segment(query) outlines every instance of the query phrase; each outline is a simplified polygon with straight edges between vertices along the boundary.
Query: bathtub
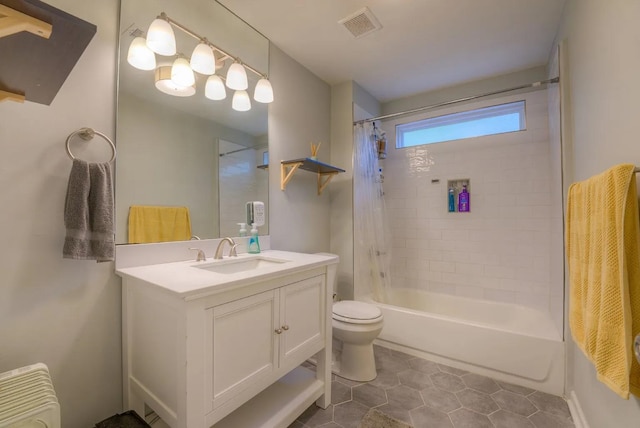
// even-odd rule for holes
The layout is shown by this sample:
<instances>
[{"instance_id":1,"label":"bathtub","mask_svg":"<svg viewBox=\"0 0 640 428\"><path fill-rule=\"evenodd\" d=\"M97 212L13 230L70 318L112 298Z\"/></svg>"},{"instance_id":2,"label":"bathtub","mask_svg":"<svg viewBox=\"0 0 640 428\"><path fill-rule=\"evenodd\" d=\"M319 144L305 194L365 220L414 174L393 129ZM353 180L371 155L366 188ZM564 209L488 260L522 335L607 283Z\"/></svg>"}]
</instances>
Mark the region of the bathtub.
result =
<instances>
[{"instance_id":1,"label":"bathtub","mask_svg":"<svg viewBox=\"0 0 640 428\"><path fill-rule=\"evenodd\" d=\"M558 395L563 395L564 379L564 345L562 338L549 316L533 309L517 305L478 300L405 288L392 287L387 291L386 302L377 302L371 297L363 299L380 307L384 317L384 327L376 343L380 345L511 383Z\"/></svg>"}]
</instances>

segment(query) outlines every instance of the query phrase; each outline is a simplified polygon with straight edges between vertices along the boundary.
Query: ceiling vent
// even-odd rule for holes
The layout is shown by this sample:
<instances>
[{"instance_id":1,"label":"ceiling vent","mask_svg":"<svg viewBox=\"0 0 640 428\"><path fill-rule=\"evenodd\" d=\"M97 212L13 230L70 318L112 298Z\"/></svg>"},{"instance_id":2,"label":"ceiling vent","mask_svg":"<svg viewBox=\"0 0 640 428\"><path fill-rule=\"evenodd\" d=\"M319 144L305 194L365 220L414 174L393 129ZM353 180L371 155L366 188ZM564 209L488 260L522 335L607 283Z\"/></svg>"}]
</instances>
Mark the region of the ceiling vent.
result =
<instances>
[{"instance_id":1,"label":"ceiling vent","mask_svg":"<svg viewBox=\"0 0 640 428\"><path fill-rule=\"evenodd\" d=\"M354 13L339 21L338 22L344 26L355 38L359 38L371 33L382 28L381 24L369 9L366 7Z\"/></svg>"}]
</instances>

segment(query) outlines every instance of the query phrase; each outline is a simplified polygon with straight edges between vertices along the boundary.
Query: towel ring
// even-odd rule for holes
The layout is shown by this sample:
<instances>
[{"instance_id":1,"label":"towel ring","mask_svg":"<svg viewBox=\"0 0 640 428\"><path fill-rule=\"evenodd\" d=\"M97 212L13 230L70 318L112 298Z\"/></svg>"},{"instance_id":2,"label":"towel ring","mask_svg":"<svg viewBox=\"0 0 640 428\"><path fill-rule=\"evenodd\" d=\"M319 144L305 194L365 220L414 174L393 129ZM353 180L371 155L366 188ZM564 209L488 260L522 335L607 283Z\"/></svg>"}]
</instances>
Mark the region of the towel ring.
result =
<instances>
[{"instance_id":1,"label":"towel ring","mask_svg":"<svg viewBox=\"0 0 640 428\"><path fill-rule=\"evenodd\" d=\"M77 135L81 138L86 141L92 140L96 134L101 137L108 142L111 148L112 152L112 158L108 161L109 163L115 160L116 156L116 148L114 143L104 134L100 132L96 131L91 128L80 128L70 134L66 140L66 150L69 157L73 160L77 159L73 155L70 149L70 142L73 137Z\"/></svg>"}]
</instances>

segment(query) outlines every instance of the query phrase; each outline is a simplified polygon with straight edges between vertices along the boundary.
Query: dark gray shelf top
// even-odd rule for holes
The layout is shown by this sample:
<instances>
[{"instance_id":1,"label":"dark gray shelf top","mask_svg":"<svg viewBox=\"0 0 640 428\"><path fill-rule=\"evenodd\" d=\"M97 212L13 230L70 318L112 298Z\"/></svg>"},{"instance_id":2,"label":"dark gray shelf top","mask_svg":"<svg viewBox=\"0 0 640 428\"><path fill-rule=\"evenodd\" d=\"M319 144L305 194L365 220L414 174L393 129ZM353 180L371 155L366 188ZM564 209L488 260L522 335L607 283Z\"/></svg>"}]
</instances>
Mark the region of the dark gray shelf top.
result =
<instances>
[{"instance_id":1,"label":"dark gray shelf top","mask_svg":"<svg viewBox=\"0 0 640 428\"><path fill-rule=\"evenodd\" d=\"M308 158L301 158L290 160L280 162L285 165L300 163L299 169L318 173L322 174L333 173L338 173L345 172L345 170L319 161Z\"/></svg>"}]
</instances>

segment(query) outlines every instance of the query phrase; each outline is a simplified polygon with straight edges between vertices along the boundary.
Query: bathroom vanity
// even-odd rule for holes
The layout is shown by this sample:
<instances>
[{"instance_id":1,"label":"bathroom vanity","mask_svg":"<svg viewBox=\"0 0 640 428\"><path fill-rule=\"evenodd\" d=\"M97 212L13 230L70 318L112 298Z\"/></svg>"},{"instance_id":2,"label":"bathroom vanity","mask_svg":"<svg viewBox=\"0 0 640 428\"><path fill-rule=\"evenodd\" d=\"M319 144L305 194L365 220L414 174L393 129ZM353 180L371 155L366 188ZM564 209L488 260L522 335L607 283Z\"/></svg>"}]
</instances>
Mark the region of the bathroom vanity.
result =
<instances>
[{"instance_id":1,"label":"bathroom vanity","mask_svg":"<svg viewBox=\"0 0 640 428\"><path fill-rule=\"evenodd\" d=\"M203 262L185 261L116 269L123 280L123 328L124 394L125 406L142 414L150 407L172 428L245 427L287 427L314 401L325 409L331 402L331 315L332 291L338 258L330 255L295 253L269 250L259 254L243 254L218 260L208 259ZM300 365L311 356L318 361L315 373Z\"/></svg>"}]
</instances>

